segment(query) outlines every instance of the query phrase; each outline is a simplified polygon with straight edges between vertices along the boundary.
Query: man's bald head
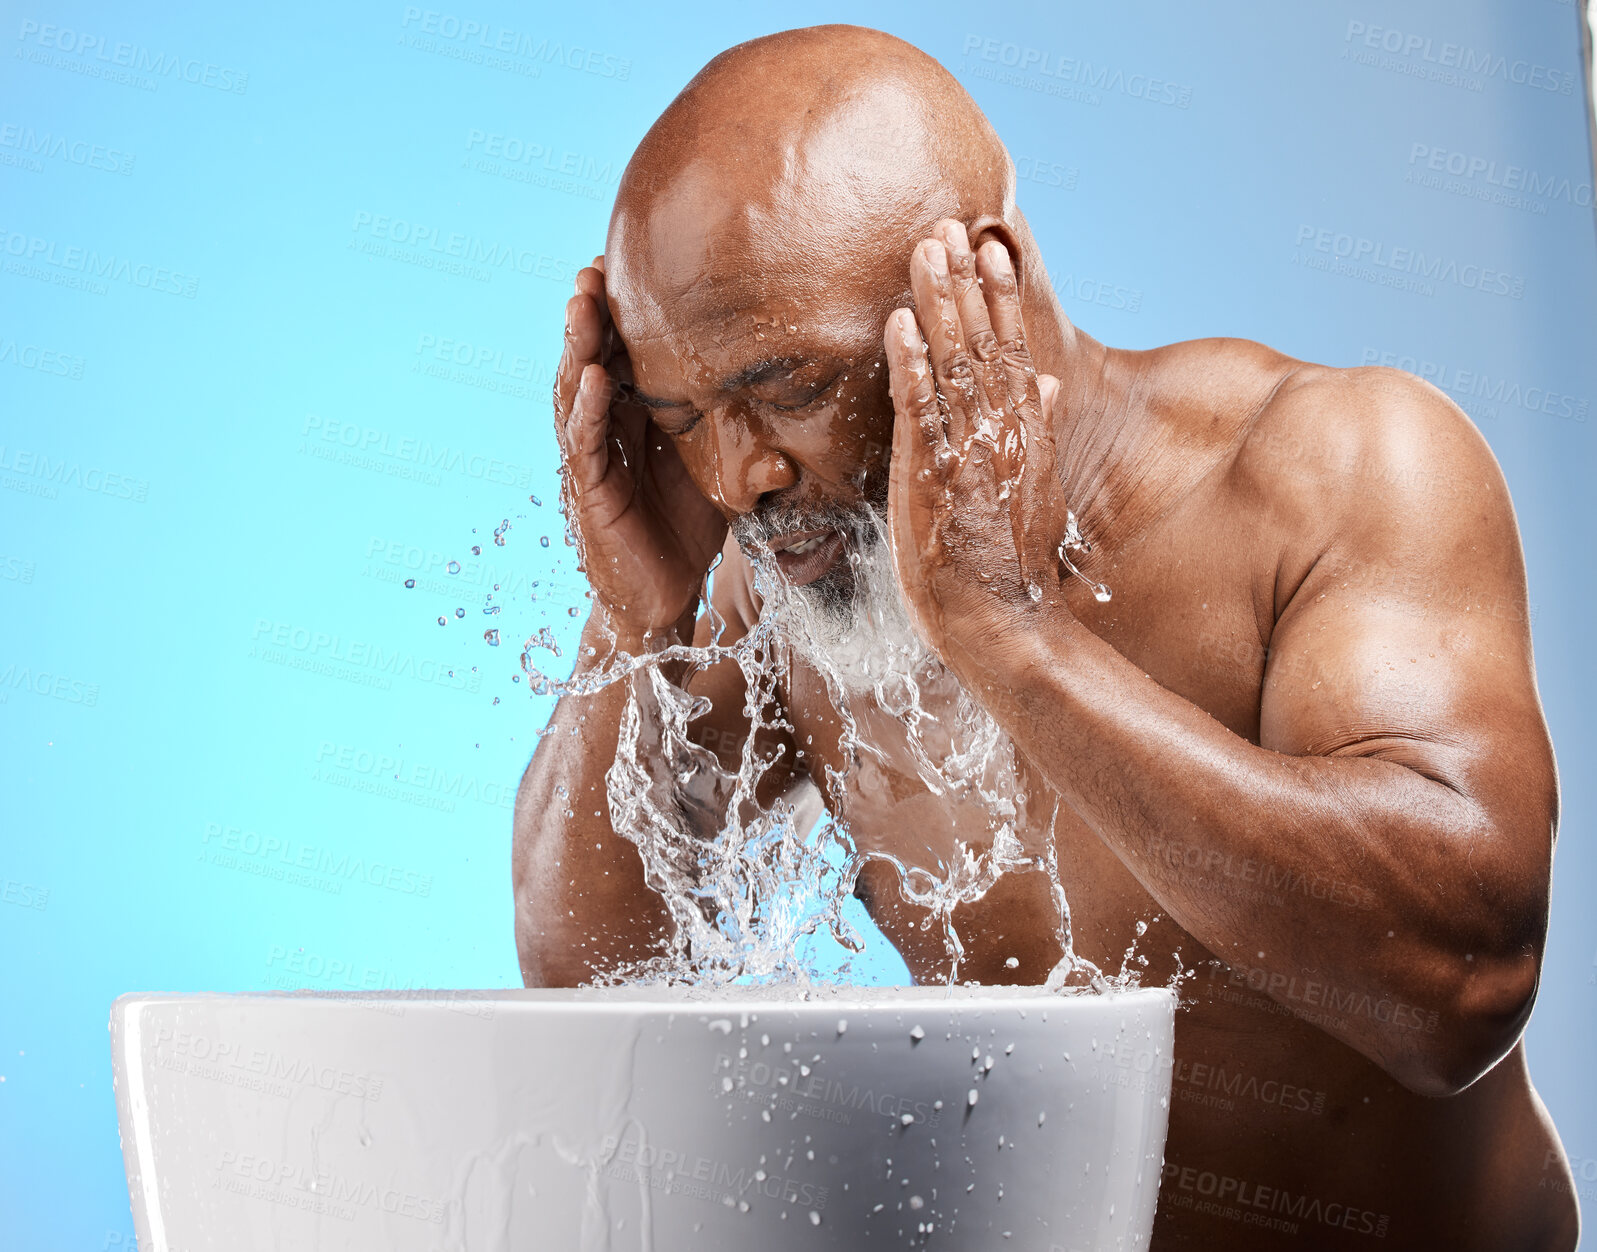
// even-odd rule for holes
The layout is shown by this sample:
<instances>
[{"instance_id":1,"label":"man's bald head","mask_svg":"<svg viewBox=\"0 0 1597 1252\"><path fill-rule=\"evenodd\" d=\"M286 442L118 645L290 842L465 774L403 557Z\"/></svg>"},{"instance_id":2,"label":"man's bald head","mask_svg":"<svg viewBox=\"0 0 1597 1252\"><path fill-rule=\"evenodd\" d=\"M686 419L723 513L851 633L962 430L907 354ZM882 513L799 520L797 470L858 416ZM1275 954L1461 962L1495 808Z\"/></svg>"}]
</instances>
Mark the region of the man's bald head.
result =
<instances>
[{"instance_id":1,"label":"man's bald head","mask_svg":"<svg viewBox=\"0 0 1597 1252\"><path fill-rule=\"evenodd\" d=\"M623 175L609 231L604 280L609 309L630 363L633 395L671 442L698 490L726 516L744 553L782 570L783 579L844 632L820 632L835 652L844 634L871 649L862 621L885 622L900 606L882 531L895 417L882 342L887 316L912 301L908 271L913 250L944 218L963 223L973 247L995 238L1011 250L1034 356L1061 342L1057 309L1015 198L1015 172L1005 148L975 103L939 63L900 39L855 26L825 26L776 34L731 48L702 69L650 129Z\"/></svg>"},{"instance_id":2,"label":"man's bald head","mask_svg":"<svg viewBox=\"0 0 1597 1252\"><path fill-rule=\"evenodd\" d=\"M666 109L639 146L621 179L605 257L619 326L627 342L659 335L748 332L738 321L759 308L791 326L800 312L831 319L846 311L873 323L877 336L887 312L907 300L909 252L937 220L951 216L972 228L993 227L1011 245L1025 234L1014 208L1014 166L996 133L969 95L937 61L895 36L855 26L822 26L774 34L736 46L713 59Z\"/></svg>"}]
</instances>

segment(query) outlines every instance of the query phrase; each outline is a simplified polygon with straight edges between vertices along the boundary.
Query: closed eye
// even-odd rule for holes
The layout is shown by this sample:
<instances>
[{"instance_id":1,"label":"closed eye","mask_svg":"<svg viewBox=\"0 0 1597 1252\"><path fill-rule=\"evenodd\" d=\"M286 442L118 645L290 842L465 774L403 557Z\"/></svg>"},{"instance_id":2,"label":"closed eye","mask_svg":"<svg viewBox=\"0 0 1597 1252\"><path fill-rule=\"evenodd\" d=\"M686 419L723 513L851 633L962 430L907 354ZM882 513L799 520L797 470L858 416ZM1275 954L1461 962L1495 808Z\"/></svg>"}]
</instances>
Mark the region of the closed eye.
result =
<instances>
[{"instance_id":1,"label":"closed eye","mask_svg":"<svg viewBox=\"0 0 1597 1252\"><path fill-rule=\"evenodd\" d=\"M702 414L686 405L672 405L659 406L649 405L651 420L666 434L675 437L684 436L694 428L702 418ZM688 416L686 422L682 420L684 413Z\"/></svg>"},{"instance_id":2,"label":"closed eye","mask_svg":"<svg viewBox=\"0 0 1597 1252\"><path fill-rule=\"evenodd\" d=\"M786 412L794 412L806 410L826 398L840 380L842 375L841 371L814 391L805 399L799 402L791 404L785 404L772 401L765 402L773 408Z\"/></svg>"}]
</instances>

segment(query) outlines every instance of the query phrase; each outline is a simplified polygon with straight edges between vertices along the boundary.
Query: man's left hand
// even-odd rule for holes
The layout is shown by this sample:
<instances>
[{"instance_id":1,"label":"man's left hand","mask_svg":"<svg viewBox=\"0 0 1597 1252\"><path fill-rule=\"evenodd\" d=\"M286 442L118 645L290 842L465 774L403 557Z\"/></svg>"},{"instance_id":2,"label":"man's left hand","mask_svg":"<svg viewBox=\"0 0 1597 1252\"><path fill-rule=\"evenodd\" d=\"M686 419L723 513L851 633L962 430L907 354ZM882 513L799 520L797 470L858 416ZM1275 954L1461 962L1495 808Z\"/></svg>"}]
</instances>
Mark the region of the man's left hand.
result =
<instances>
[{"instance_id":1,"label":"man's left hand","mask_svg":"<svg viewBox=\"0 0 1597 1252\"><path fill-rule=\"evenodd\" d=\"M1015 274L1005 245L991 240L972 255L963 225L946 219L915 250L909 267L916 310L898 309L888 318L884 337L895 417L889 496L889 532L897 576L919 635L947 662L952 648L968 652L994 624L1031 611L1040 603L1063 610L1057 553L1062 531L1051 411L1060 387L1057 378L1036 373L1027 347Z\"/></svg>"}]
</instances>

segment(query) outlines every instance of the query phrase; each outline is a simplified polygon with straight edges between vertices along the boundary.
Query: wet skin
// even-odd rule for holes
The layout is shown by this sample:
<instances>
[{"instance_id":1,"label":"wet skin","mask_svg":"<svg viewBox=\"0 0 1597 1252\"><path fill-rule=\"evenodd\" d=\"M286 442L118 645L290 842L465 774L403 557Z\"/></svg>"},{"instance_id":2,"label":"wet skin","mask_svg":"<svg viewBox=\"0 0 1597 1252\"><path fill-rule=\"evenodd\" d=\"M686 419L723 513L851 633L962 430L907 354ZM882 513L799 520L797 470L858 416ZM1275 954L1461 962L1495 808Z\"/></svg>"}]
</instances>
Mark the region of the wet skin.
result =
<instances>
[{"instance_id":1,"label":"wet skin","mask_svg":"<svg viewBox=\"0 0 1597 1252\"><path fill-rule=\"evenodd\" d=\"M975 214L938 223L891 264L758 269L773 240L724 233L715 257L674 258L691 270L773 274L752 296L718 302L640 262L641 240L578 277L556 389L556 422L598 612L583 641L605 651L605 624L629 651L710 630L697 589L715 551L714 607L732 639L759 616L747 559L727 536L728 521L775 504L851 506L886 495L895 568L918 632L1017 745L1030 850L1052 838L1072 909L1076 951L1112 972L1136 937L1149 983L1197 970L1182 987L1166 1166L1153 1248L1573 1248L1577 1223L1568 1166L1526 1071L1521 1036L1539 976L1557 801L1552 756L1534 685L1522 558L1506 488L1484 440L1441 393L1393 370L1329 370L1241 340L1209 340L1132 353L1098 345L1025 279L1032 263L1023 224ZM618 685L556 711L518 798L514 868L518 944L528 985L570 985L663 945L667 921L630 844L609 828L603 789L625 693ZM826 798L865 848L932 865L978 822L925 790L903 750L904 729L879 710L851 709L881 759L844 760L839 716L818 676L797 662L779 694L792 732L759 746L784 755L766 779L766 799L848 766L856 787ZM1039 983L1060 956L1045 878L1014 874L954 919L967 953L960 976L990 983ZM862 874L858 893L919 980L947 977L945 948L879 862ZM726 668L679 676L712 704L695 733L731 763L748 735L740 677ZM1058 564L1068 502L1093 546L1075 563L1114 592L1106 604ZM835 576L842 552L825 539L785 564L796 581ZM1292 1235L1241 1220L1308 1212ZM777 538L791 548L818 536L801 529ZM1133 1055L1124 1080L1145 1081Z\"/></svg>"}]
</instances>

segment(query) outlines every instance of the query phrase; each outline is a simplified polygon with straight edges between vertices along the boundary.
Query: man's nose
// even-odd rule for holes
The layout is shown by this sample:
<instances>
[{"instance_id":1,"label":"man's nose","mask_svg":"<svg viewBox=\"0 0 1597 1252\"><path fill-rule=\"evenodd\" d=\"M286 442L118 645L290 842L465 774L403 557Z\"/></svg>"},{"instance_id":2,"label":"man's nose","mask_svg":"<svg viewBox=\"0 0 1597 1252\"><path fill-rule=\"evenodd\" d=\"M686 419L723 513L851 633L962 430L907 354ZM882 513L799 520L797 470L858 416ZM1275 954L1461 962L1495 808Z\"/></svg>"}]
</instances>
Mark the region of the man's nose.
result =
<instances>
[{"instance_id":1,"label":"man's nose","mask_svg":"<svg viewBox=\"0 0 1597 1252\"><path fill-rule=\"evenodd\" d=\"M706 414L706 422L711 427L712 445L711 481L706 487L711 498L729 517L751 512L760 496L795 485L799 475L797 465L784 451L771 442L758 425L732 415Z\"/></svg>"}]
</instances>

